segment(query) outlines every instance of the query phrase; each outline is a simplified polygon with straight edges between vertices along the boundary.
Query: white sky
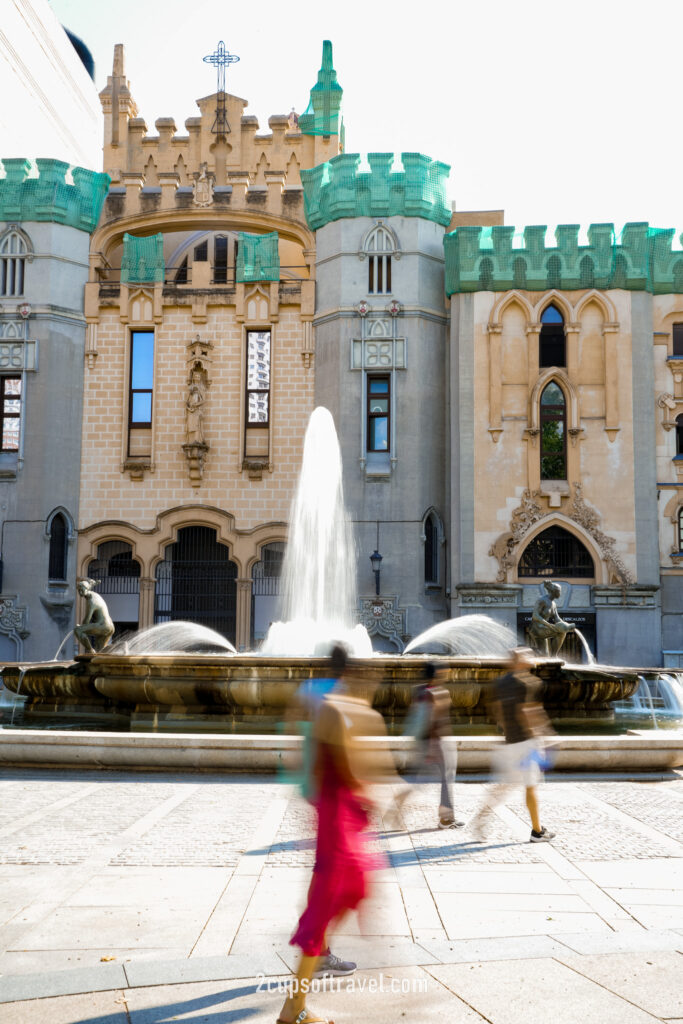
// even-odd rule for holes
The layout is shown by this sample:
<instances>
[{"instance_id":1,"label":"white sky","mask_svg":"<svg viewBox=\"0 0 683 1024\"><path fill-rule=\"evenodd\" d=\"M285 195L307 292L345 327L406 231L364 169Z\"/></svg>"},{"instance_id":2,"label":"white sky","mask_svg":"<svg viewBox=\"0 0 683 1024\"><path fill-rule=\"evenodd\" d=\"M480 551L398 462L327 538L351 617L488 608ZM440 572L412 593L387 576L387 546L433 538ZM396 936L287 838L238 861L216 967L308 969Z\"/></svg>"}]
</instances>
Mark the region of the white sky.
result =
<instances>
[{"instance_id":1,"label":"white sky","mask_svg":"<svg viewBox=\"0 0 683 1024\"><path fill-rule=\"evenodd\" d=\"M249 100L248 113L256 115L265 131L269 114L304 110L320 61L323 38L331 39L343 100L347 152L418 150L451 165L450 196L461 210L503 208L507 225L614 222L619 230L626 221L647 220L654 226L683 228L683 129L681 120L683 7L680 0L650 0L646 5L620 0L439 0L421 3L396 0L302 0L287 4L277 0L229 3L224 0L122 0L107 5L91 0L49 0L57 17L88 44L96 60L96 84L101 90L111 69L114 43L125 43L126 71L134 97L151 133L157 117L173 116L182 133L185 119L197 115L196 98L215 92L215 70L201 60L220 40L242 60L227 71L227 90Z\"/></svg>"}]
</instances>

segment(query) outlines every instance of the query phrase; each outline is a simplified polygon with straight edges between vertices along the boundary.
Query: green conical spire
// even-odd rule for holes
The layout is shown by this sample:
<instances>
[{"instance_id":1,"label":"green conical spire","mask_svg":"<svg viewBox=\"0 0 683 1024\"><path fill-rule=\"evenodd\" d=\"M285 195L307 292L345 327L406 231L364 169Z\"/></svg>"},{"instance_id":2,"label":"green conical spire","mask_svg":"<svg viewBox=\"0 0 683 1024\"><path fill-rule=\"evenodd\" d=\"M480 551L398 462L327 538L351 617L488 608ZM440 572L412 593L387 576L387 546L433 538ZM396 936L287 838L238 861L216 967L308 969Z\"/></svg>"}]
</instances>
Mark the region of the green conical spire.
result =
<instances>
[{"instance_id":1,"label":"green conical spire","mask_svg":"<svg viewBox=\"0 0 683 1024\"><path fill-rule=\"evenodd\" d=\"M337 80L337 73L333 65L333 51L331 41L325 40L323 44L322 63L318 72L317 81L310 92L310 101L306 110L299 119L299 127L302 134L327 136L340 134L340 110L343 91Z\"/></svg>"}]
</instances>

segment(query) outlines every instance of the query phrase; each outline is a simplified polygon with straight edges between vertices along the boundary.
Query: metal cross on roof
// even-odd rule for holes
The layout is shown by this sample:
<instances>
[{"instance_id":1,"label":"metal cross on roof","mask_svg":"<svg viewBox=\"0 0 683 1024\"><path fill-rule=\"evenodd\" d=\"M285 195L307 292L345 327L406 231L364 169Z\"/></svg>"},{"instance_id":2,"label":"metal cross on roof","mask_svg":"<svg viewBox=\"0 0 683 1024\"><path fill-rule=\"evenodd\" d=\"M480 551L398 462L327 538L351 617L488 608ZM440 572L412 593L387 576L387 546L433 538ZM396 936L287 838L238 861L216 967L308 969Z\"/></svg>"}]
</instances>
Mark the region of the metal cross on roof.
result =
<instances>
[{"instance_id":1,"label":"metal cross on roof","mask_svg":"<svg viewBox=\"0 0 683 1024\"><path fill-rule=\"evenodd\" d=\"M204 57L203 61L214 65L217 70L217 104L215 120L211 130L214 134L221 135L227 134L231 131L227 118L225 84L225 66L238 62L241 58L228 52L225 48L224 42L220 40L215 52Z\"/></svg>"}]
</instances>

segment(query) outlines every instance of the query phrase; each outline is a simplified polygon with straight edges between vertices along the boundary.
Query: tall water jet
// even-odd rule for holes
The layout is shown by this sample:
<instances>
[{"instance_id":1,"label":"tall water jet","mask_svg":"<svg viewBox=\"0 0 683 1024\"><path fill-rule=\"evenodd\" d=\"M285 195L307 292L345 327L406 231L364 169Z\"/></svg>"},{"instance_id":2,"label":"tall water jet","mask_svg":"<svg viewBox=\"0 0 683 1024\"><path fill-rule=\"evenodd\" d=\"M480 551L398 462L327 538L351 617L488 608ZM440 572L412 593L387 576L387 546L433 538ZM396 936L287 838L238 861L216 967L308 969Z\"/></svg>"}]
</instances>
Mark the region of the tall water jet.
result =
<instances>
[{"instance_id":1,"label":"tall water jet","mask_svg":"<svg viewBox=\"0 0 683 1024\"><path fill-rule=\"evenodd\" d=\"M290 529L282 573L282 621L272 623L262 648L262 653L290 656L309 656L327 653L331 642L345 642L357 656L369 656L373 648L365 627L353 624L356 602L355 552L351 528L344 504L341 453L332 415L325 407L318 407L312 412L305 435L303 457L298 486L290 514Z\"/></svg>"}]
</instances>

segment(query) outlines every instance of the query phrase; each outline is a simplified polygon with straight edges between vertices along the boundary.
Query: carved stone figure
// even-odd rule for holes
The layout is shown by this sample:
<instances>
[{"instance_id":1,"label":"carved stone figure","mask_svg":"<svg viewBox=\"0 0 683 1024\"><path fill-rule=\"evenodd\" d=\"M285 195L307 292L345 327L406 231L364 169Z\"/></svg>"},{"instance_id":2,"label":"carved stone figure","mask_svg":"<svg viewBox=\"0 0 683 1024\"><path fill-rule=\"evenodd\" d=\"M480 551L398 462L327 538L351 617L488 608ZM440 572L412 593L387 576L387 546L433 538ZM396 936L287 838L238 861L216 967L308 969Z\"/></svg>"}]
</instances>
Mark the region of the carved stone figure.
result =
<instances>
[{"instance_id":1,"label":"carved stone figure","mask_svg":"<svg viewBox=\"0 0 683 1024\"><path fill-rule=\"evenodd\" d=\"M195 173L194 190L193 201L195 206L205 207L211 205L213 201L213 176L209 175L208 170L208 166L206 162L200 163L200 170L198 174Z\"/></svg>"},{"instance_id":2,"label":"carved stone figure","mask_svg":"<svg viewBox=\"0 0 683 1024\"><path fill-rule=\"evenodd\" d=\"M567 634L575 629L573 624L563 621L560 617L556 607L555 600L561 596L561 588L558 584L551 581L545 581L544 585L547 595L539 598L535 603L532 615L532 622L528 632L529 638L537 651L541 654L547 656L556 656L563 644Z\"/></svg>"},{"instance_id":3,"label":"carved stone figure","mask_svg":"<svg viewBox=\"0 0 683 1024\"><path fill-rule=\"evenodd\" d=\"M205 444L203 422L205 394L200 375L194 373L188 388L186 403L186 441L187 445L198 444Z\"/></svg>"},{"instance_id":4,"label":"carved stone figure","mask_svg":"<svg viewBox=\"0 0 683 1024\"><path fill-rule=\"evenodd\" d=\"M77 639L86 649L88 653L94 654L102 650L110 641L114 633L115 629L106 604L102 596L94 592L97 581L90 579L83 579L77 582L77 592L86 599L86 612L83 622L75 627L74 634Z\"/></svg>"}]
</instances>

